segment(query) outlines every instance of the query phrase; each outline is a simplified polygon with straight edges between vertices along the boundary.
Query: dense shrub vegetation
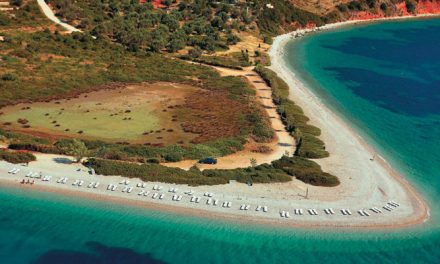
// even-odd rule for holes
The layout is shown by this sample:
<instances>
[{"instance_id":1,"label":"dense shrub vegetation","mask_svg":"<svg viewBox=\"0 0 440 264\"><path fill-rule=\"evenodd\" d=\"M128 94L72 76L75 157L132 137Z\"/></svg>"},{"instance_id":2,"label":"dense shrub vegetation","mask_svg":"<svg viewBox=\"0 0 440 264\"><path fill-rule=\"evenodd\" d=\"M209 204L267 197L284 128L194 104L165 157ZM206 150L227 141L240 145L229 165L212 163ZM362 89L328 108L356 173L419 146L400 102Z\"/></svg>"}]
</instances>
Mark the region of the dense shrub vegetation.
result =
<instances>
[{"instance_id":1,"label":"dense shrub vegetation","mask_svg":"<svg viewBox=\"0 0 440 264\"><path fill-rule=\"evenodd\" d=\"M230 3L198 0L194 1L182 1L175 3L170 1L167 9L154 8L150 2L142 4L137 1L78 0L74 2L69 0L50 0L49 2L57 9L57 15L74 24L83 30L90 31L93 35L111 39L122 44L132 51L137 51L144 49L156 52L161 51L176 52L188 46L197 47L208 52L225 49L230 45L236 44L240 40L236 33L250 29L250 25L253 20L253 14L246 11L247 3L242 2L231 5Z\"/></svg>"},{"instance_id":2,"label":"dense shrub vegetation","mask_svg":"<svg viewBox=\"0 0 440 264\"><path fill-rule=\"evenodd\" d=\"M32 153L22 152L18 152L7 150L0 149L0 160L3 160L14 164L27 163L31 162L36 160L36 158Z\"/></svg>"},{"instance_id":3,"label":"dense shrub vegetation","mask_svg":"<svg viewBox=\"0 0 440 264\"><path fill-rule=\"evenodd\" d=\"M272 163L243 169L223 170L207 170L201 171L195 167L187 171L177 168L171 168L155 164L138 164L98 159L91 159L86 162L85 165L93 167L96 173L104 175L120 175L133 178L138 178L147 181L156 181L172 183L195 185L208 185L225 184L232 180L244 183L260 183L283 182L290 181L293 177L310 184L320 186L335 186L340 183L336 177L322 171L319 165L312 161L297 157L284 157L279 160Z\"/></svg>"},{"instance_id":4,"label":"dense shrub vegetation","mask_svg":"<svg viewBox=\"0 0 440 264\"><path fill-rule=\"evenodd\" d=\"M272 89L273 93L274 102L278 107L278 111L288 131L295 137L297 144L297 149L294 155L307 158L321 158L326 157L330 154L325 149L324 142L318 138L321 132L320 129L314 126L307 124L309 120L304 114L303 110L288 98L289 94L289 88L287 84L272 71L260 65L257 65L256 70Z\"/></svg>"},{"instance_id":5,"label":"dense shrub vegetation","mask_svg":"<svg viewBox=\"0 0 440 264\"><path fill-rule=\"evenodd\" d=\"M179 57L184 60L189 60L209 65L216 66L225 67L240 70L242 69L242 67L250 66L251 64L249 60L249 54L244 51L235 54L234 53L228 56L207 56L201 55L195 56L191 56L191 52L189 55L183 55Z\"/></svg>"}]
</instances>

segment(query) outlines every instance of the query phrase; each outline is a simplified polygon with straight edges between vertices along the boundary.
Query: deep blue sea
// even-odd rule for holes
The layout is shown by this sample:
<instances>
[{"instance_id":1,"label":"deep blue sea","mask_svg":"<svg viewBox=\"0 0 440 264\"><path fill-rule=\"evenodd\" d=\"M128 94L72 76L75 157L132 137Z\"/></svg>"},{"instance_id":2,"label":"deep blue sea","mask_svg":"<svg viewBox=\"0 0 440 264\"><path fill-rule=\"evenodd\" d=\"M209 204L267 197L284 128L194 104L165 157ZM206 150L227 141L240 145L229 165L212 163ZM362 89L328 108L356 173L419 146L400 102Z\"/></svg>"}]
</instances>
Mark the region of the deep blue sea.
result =
<instances>
[{"instance_id":1,"label":"deep blue sea","mask_svg":"<svg viewBox=\"0 0 440 264\"><path fill-rule=\"evenodd\" d=\"M278 228L203 219L108 203L0 186L0 263L254 263L440 263L440 206L437 202L440 196L440 20L419 20L356 26L312 35L290 44L287 48L286 59L320 98L348 121L415 185L428 201L433 212L433 218L429 223L408 229L384 231L362 231Z\"/></svg>"}]
</instances>

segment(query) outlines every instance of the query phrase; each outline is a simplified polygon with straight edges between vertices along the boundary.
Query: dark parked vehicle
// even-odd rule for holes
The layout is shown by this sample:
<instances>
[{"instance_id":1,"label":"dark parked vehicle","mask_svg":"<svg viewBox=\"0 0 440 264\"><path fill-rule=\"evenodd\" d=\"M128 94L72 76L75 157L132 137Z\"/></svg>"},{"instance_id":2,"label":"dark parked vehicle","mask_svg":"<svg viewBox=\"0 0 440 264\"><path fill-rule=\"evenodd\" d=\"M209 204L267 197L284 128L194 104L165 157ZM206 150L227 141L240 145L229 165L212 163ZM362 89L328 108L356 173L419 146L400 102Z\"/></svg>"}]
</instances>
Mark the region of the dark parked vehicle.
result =
<instances>
[{"instance_id":1,"label":"dark parked vehicle","mask_svg":"<svg viewBox=\"0 0 440 264\"><path fill-rule=\"evenodd\" d=\"M213 158L204 158L206 159L202 159L198 161L198 163L203 164L217 164L217 159Z\"/></svg>"}]
</instances>

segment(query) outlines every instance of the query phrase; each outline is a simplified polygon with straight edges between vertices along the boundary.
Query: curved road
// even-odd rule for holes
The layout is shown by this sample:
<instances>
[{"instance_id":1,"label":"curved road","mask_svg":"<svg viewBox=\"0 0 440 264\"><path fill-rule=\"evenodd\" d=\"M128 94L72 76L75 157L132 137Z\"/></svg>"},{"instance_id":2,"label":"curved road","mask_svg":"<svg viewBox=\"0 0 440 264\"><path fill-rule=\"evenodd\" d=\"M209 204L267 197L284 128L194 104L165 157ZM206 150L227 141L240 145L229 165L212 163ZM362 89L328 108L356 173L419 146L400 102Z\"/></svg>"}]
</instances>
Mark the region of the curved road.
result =
<instances>
[{"instance_id":1,"label":"curved road","mask_svg":"<svg viewBox=\"0 0 440 264\"><path fill-rule=\"evenodd\" d=\"M55 15L52 10L47 4L44 0L37 0L38 3L41 9L47 18L66 29L66 30L68 33L77 32L82 32L82 31L68 24L63 22L58 18Z\"/></svg>"}]
</instances>

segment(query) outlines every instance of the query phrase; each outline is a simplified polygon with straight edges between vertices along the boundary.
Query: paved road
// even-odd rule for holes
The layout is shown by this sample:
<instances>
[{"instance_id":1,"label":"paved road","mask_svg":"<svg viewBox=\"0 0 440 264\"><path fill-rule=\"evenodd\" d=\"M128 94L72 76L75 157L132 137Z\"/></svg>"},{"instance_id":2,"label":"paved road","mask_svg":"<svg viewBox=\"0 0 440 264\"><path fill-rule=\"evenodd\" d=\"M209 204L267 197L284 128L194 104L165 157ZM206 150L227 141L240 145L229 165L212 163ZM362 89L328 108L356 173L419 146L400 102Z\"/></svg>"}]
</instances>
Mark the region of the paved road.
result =
<instances>
[{"instance_id":1,"label":"paved road","mask_svg":"<svg viewBox=\"0 0 440 264\"><path fill-rule=\"evenodd\" d=\"M55 16L55 15L51 9L44 0L37 0L37 1L39 5L46 17L55 23L65 28L67 32L71 33L74 32L80 32L82 31L68 24L63 22Z\"/></svg>"}]
</instances>

